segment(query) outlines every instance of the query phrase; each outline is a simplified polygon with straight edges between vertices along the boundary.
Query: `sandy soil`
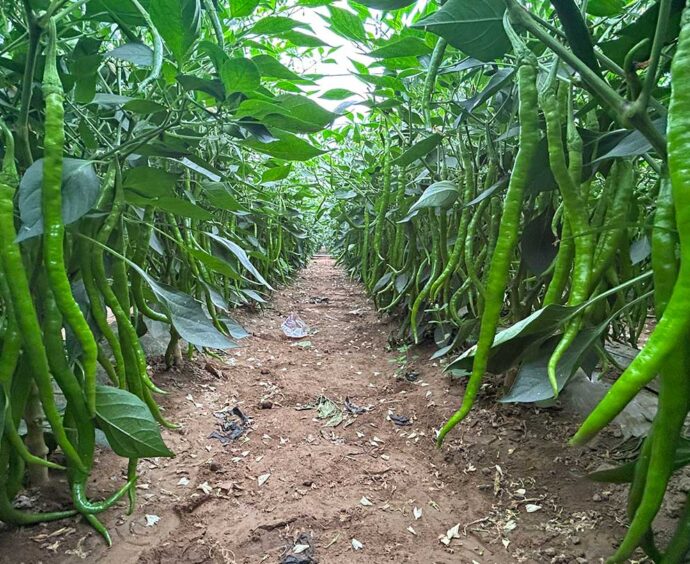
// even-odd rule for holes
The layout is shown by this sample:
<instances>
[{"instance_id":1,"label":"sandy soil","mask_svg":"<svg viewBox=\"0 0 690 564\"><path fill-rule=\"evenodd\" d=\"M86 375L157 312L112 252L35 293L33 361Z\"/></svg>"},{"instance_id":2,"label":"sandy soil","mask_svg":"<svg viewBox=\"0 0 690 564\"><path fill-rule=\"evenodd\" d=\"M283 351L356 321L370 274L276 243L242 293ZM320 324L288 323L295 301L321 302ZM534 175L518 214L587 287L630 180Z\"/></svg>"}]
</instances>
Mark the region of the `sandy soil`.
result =
<instances>
[{"instance_id":1,"label":"sandy soil","mask_svg":"<svg viewBox=\"0 0 690 564\"><path fill-rule=\"evenodd\" d=\"M127 517L124 503L104 515L115 545L107 550L98 536L77 519L30 528L0 530L0 562L194 563L416 563L601 562L623 533L624 499L622 490L586 481L584 473L608 460L607 440L585 450L568 449L563 445L576 424L560 411L495 404L496 384L487 386L477 407L462 427L452 433L441 451L432 444L435 430L458 406L463 383L450 381L429 358L433 349L389 350L387 339L391 326L377 316L359 285L349 280L328 257L318 257L292 285L277 292L269 306L260 312L240 312L238 318L252 335L220 359L206 357L167 372L153 361L156 382L171 393L160 400L168 417L182 424L181 431L165 431L166 441L178 457L140 462L139 505L135 514ZM122 482L124 463L107 451L100 454L97 481L91 486L92 496L104 495ZM313 334L298 343L282 336L281 322L294 311L308 324ZM231 411L236 407L252 420L245 432L225 446L213 433L228 434L241 419Z\"/></svg>"}]
</instances>

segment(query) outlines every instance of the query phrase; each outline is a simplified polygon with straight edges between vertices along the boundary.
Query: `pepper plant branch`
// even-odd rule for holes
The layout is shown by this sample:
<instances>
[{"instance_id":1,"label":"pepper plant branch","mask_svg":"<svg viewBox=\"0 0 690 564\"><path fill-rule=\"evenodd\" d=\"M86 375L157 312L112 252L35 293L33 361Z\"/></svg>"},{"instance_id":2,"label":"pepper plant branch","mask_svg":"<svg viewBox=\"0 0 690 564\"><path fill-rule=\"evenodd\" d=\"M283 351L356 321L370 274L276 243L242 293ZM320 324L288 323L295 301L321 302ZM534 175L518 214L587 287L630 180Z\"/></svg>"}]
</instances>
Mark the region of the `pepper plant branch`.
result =
<instances>
[{"instance_id":1,"label":"pepper plant branch","mask_svg":"<svg viewBox=\"0 0 690 564\"><path fill-rule=\"evenodd\" d=\"M623 124L631 126L639 130L650 143L661 158L666 160L666 141L664 135L655 128L646 110L622 97L605 81L569 50L539 26L528 11L515 0L506 0L510 18L521 25L542 42L565 62L578 72L592 93L599 97L603 103L616 113Z\"/></svg>"}]
</instances>

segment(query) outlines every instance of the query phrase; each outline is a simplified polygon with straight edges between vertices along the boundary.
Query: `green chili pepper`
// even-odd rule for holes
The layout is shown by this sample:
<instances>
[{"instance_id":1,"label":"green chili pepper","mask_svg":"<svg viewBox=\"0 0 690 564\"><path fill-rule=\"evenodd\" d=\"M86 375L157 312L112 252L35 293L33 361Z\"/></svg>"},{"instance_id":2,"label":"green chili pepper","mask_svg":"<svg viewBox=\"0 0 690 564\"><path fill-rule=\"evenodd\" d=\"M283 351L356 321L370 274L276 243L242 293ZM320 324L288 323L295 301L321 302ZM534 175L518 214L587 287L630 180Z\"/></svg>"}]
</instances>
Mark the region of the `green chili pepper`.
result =
<instances>
[{"instance_id":1,"label":"green chili pepper","mask_svg":"<svg viewBox=\"0 0 690 564\"><path fill-rule=\"evenodd\" d=\"M66 271L64 249L65 229L62 217L62 180L64 135L64 126L63 91L56 64L57 52L57 35L55 23L51 18L48 24L48 42L43 80L43 92L45 103L45 128L43 174L41 197L41 206L44 225L43 246L44 262L50 286L55 296L58 306L82 347L83 363L85 374L85 392L90 413L95 414L95 403L97 352L96 341L72 293L71 287Z\"/></svg>"},{"instance_id":2,"label":"green chili pepper","mask_svg":"<svg viewBox=\"0 0 690 564\"><path fill-rule=\"evenodd\" d=\"M71 464L83 468L81 460L76 450L67 437L53 395L50 371L40 328L20 250L15 242L16 234L14 223L14 193L18 180L14 162L12 135L5 126L4 131L6 145L0 189L0 258L4 272L11 272L12 276L6 278L15 318L18 326L27 360L31 367L33 378L38 388L44 412L54 434L56 440Z\"/></svg>"},{"instance_id":3,"label":"green chili pepper","mask_svg":"<svg viewBox=\"0 0 690 564\"><path fill-rule=\"evenodd\" d=\"M610 562L625 562L642 542L661 506L674 466L676 450L688 411L690 399L690 375L688 371L690 360L687 350L683 347L678 347L667 356L661 371L658 408L653 425L653 430L645 443L648 459L644 480L641 484L633 483L636 493L631 489L631 497L639 500L631 517L631 522L625 537ZM662 266L658 270L654 268L655 299L658 318L663 314L673 290L677 277L675 254L675 239L673 235L673 204L671 191L667 177L662 175L652 238L653 265ZM671 263L661 265L662 260Z\"/></svg>"},{"instance_id":4,"label":"green chili pepper","mask_svg":"<svg viewBox=\"0 0 690 564\"><path fill-rule=\"evenodd\" d=\"M519 108L519 147L505 199L497 242L490 266L486 286L486 297L484 309L482 313L480 331L471 374L460 409L448 420L439 432L437 444L441 445L447 433L467 416L475 400L488 364L490 351L497 329L512 257L517 242L523 196L528 177L529 168L535 156L539 138L537 115L536 59L523 48L523 58L518 70Z\"/></svg>"},{"instance_id":5,"label":"green chili pepper","mask_svg":"<svg viewBox=\"0 0 690 564\"><path fill-rule=\"evenodd\" d=\"M671 95L668 119L668 163L672 187L672 195L676 213L676 222L680 243L680 269L670 298L662 316L644 347L587 418L571 440L572 444L582 444L611 422L642 388L656 376L668 356L687 334L690 327L690 158L690 128L687 123L690 112L690 90L686 87L690 80L690 11L686 8L683 13L681 30L676 51L671 66Z\"/></svg>"},{"instance_id":6,"label":"green chili pepper","mask_svg":"<svg viewBox=\"0 0 690 564\"><path fill-rule=\"evenodd\" d=\"M541 97L541 106L544 113L547 129L549 163L560 192L564 205L565 217L568 223L575 250L572 278L568 305L575 306L580 304L588 298L592 267L593 247L593 239L590 229L587 208L580 192L579 182L580 168L572 164L579 161L574 155L579 154L581 159L581 140L576 131L572 132L569 126L568 141L571 159L571 170L567 165L562 141L561 122L556 95L548 91ZM559 394L556 374L557 364L578 334L582 323L582 315L577 315L571 320L548 362L548 373L555 397ZM577 179L573 178L573 171L576 171Z\"/></svg>"}]
</instances>

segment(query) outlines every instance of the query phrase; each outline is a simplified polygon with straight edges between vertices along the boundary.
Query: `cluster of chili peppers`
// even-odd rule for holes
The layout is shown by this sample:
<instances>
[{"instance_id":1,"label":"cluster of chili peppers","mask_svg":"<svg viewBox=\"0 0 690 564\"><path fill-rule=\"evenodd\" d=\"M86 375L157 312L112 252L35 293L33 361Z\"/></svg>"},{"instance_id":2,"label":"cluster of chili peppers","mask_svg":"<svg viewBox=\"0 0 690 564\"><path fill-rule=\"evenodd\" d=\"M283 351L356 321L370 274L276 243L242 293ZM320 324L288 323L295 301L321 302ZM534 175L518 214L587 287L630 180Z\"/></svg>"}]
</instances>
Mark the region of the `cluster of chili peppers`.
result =
<instances>
[{"instance_id":1,"label":"cluster of chili peppers","mask_svg":"<svg viewBox=\"0 0 690 564\"><path fill-rule=\"evenodd\" d=\"M159 210L153 202L140 208L127 201L125 177L132 165L128 158L136 147L114 153L98 164L102 183L99 198L93 210L68 226L64 223L65 154L76 149L65 141L65 96L58 63L58 31L53 17L38 25L45 47L42 83L42 153L40 195L42 234L18 243L18 190L22 173L33 163L33 148L15 156L15 135L0 118L0 141L4 151L0 181L0 306L2 322L0 357L0 522L23 525L80 515L110 543L110 535L97 516L127 496L130 513L136 504L137 452L145 456L171 456L167 448L110 444L117 453L128 458L123 485L102 501L92 501L87 493L96 451L96 431L105 422L99 401L99 386L111 386L133 397L162 427L178 427L164 417L154 395L165 393L153 383L141 339L151 322L166 323L171 330L165 360L168 367L181 360L181 338L186 337L190 356L207 345L189 342L195 335L183 334L184 312L175 311L175 299L203 314L220 343L232 346L237 327L228 316L230 308L262 297L249 288L254 283L271 290L271 283L281 283L313 253L313 242L305 235L301 217L286 213L288 198L278 194L269 200L256 200L255 191L237 199L220 183L201 193L202 177L189 169L148 161L178 176L177 190L198 204L195 218ZM51 474L67 476L72 506L56 512L19 510L12 504L17 495L27 484L41 487L52 478ZM207 194L217 194L242 211L236 215L218 207ZM250 257L235 241L250 236L258 250ZM57 447L49 453L47 434L51 435ZM263 216L263 222L252 221L252 213ZM32 76L23 86L32 91ZM214 209L215 216L199 205Z\"/></svg>"},{"instance_id":2,"label":"cluster of chili peppers","mask_svg":"<svg viewBox=\"0 0 690 564\"><path fill-rule=\"evenodd\" d=\"M493 347L498 332L543 308L567 312L559 328L551 333L552 344L543 374L557 396L563 384L558 373L574 343L583 330L608 322L607 338L628 340L635 347L646 322L652 297L658 321L646 344L574 435L572 444L583 444L607 426L653 378L660 376L658 413L637 459L629 495L630 529L610 562L625 562L640 546L655 562L682 563L690 550L690 498L673 537L664 551L656 547L652 527L673 473L677 470L676 455L690 406L690 382L687 344L690 333L690 180L690 127L690 97L685 86L690 78L690 11L685 9L671 70L672 91L668 113L667 151L660 151L659 159L611 158L593 167L597 143L584 144L582 132L597 130L596 113L575 107L582 103L572 82L562 78L559 50L540 81L537 59L525 36L515 34L510 19L523 8L511 7L503 22L514 51L518 134L517 152L511 160L509 147L498 157L501 139L510 138L511 121L497 131L488 117L484 136L479 127L449 128L443 143L414 166L391 166L391 149L397 142L401 154L412 145L413 117L398 131L383 127L383 171L369 169L369 186L360 190L360 200L343 202L335 219L342 226L339 260L362 278L382 311L400 316L398 339L418 341L432 334L444 352L471 347L472 368L460 407L439 430L438 443L471 412L487 372L496 372ZM519 252L518 242L527 225L544 217L550 220L556 248L547 268L534 273ZM427 133L442 123L431 112L434 87L447 43L439 37L421 91L421 113ZM425 189L432 192L440 182L451 181L456 189L454 197L423 205L417 188L427 177L435 183ZM555 190L543 192L531 185L538 182L532 165L544 151ZM648 235L652 251L647 259L632 261L630 241ZM611 362L602 344L597 347L601 360ZM646 210L653 210L653 224L645 219ZM653 273L653 293L648 276ZM447 166L454 156L458 164Z\"/></svg>"}]
</instances>

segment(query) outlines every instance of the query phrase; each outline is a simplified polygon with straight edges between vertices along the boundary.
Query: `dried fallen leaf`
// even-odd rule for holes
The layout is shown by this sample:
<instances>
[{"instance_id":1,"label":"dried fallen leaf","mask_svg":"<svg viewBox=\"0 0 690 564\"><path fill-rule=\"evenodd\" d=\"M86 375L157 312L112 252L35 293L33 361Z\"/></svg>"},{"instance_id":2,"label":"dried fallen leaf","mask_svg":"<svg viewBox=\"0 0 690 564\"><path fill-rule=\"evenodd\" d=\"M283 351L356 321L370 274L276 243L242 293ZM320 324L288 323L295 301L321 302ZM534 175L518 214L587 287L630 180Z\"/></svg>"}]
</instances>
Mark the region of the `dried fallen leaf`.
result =
<instances>
[{"instance_id":1,"label":"dried fallen leaf","mask_svg":"<svg viewBox=\"0 0 690 564\"><path fill-rule=\"evenodd\" d=\"M456 538L460 538L459 531L460 524L458 524L453 527L447 530L446 534L439 537L441 543L447 546L451 543L452 539Z\"/></svg>"},{"instance_id":2,"label":"dried fallen leaf","mask_svg":"<svg viewBox=\"0 0 690 564\"><path fill-rule=\"evenodd\" d=\"M359 550L363 549L364 545L358 540L354 538L352 538L351 541L352 548L355 550Z\"/></svg>"},{"instance_id":3,"label":"dried fallen leaf","mask_svg":"<svg viewBox=\"0 0 690 564\"><path fill-rule=\"evenodd\" d=\"M360 500L360 504L364 506L373 506L373 503L365 497L362 497Z\"/></svg>"},{"instance_id":4,"label":"dried fallen leaf","mask_svg":"<svg viewBox=\"0 0 690 564\"><path fill-rule=\"evenodd\" d=\"M532 504L527 504L525 507L526 511L529 513L535 512L541 509L542 508L540 505Z\"/></svg>"},{"instance_id":5,"label":"dried fallen leaf","mask_svg":"<svg viewBox=\"0 0 690 564\"><path fill-rule=\"evenodd\" d=\"M271 474L269 473L267 473L262 475L257 478L258 486L261 486L270 478Z\"/></svg>"},{"instance_id":6,"label":"dried fallen leaf","mask_svg":"<svg viewBox=\"0 0 690 564\"><path fill-rule=\"evenodd\" d=\"M310 545L306 544L299 544L295 545L292 551L295 554L299 554L310 548Z\"/></svg>"}]
</instances>

